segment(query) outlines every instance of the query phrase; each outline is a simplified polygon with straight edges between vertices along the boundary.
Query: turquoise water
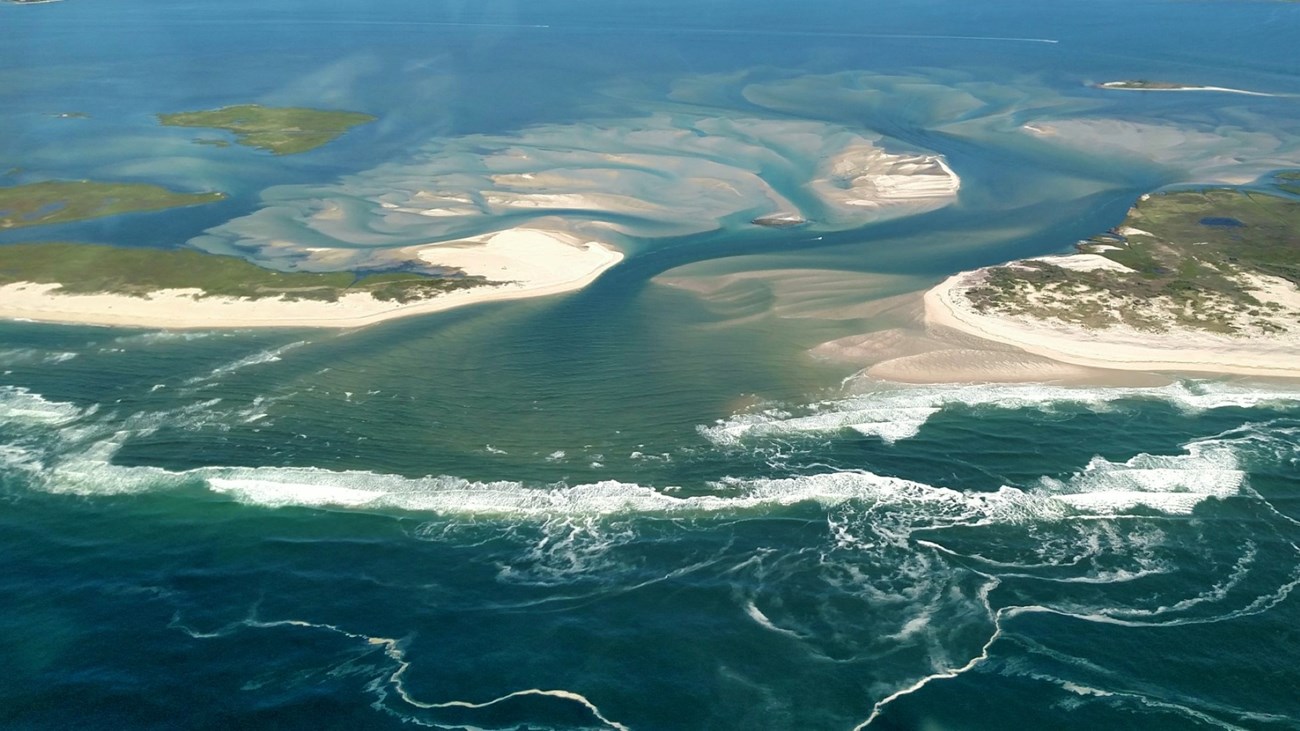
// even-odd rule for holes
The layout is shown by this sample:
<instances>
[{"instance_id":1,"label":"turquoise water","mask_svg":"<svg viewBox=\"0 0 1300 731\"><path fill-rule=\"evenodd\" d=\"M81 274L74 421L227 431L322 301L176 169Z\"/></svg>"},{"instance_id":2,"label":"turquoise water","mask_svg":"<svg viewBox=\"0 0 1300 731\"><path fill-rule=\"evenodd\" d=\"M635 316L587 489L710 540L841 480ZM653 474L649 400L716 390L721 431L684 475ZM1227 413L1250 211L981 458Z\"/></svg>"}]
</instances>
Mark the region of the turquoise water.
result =
<instances>
[{"instance_id":1,"label":"turquoise water","mask_svg":"<svg viewBox=\"0 0 1300 731\"><path fill-rule=\"evenodd\" d=\"M581 230L602 230L630 256L587 289L565 296L483 306L353 331L165 332L0 324L0 723L7 728L244 728L715 729L1294 728L1300 725L1296 655L1300 537L1300 387L1203 376L1123 389L1033 385L900 387L854 377L858 364L814 359L809 347L888 325L870 303L925 287L959 269L1067 249L1075 240L1117 224L1137 194L1156 188L1300 166L1294 4L1133 2L863 5L627 3L186 3L69 0L0 10L0 156L8 184L52 178L129 179L233 194L220 205L4 233L0 243L62 239L165 248L190 244L296 265L265 245L277 238L375 251L549 217ZM746 224L764 205L758 179L801 207L824 139L858 133L899 150L942 153L963 179L959 201L939 211L867 224L820 216L806 229L774 231ZM664 214L559 209L456 222L387 217L380 202L431 186L474 188L501 151L526 152L582 190L604 168L616 192L663 206ZM159 128L153 114L252 101L356 109L381 118L322 149L293 158L193 144L194 130ZM1102 92L1089 82L1148 77L1280 95ZM679 194L703 163L738 183L737 203ZM653 150L667 163L637 168L601 157ZM687 278L717 286L710 296L676 285ZM326 223L312 215L331 203L346 213Z\"/></svg>"}]
</instances>

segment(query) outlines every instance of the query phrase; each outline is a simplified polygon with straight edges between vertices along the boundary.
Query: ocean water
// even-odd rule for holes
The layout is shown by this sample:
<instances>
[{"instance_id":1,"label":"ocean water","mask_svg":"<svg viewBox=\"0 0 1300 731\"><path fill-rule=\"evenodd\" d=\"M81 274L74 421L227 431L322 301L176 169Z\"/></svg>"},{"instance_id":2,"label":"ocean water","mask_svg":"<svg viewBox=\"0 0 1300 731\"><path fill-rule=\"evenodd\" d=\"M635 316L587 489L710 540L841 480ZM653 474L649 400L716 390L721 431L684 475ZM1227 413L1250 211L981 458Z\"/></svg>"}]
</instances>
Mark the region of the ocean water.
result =
<instances>
[{"instance_id":1,"label":"ocean water","mask_svg":"<svg viewBox=\"0 0 1300 731\"><path fill-rule=\"evenodd\" d=\"M1300 728L1300 384L1199 376L1110 388L1036 384L902 386L865 380L858 364L813 358L810 347L886 326L875 304L969 267L1054 252L1118 223L1137 195L1162 186L1249 180L1300 162L1300 6L1283 2L846 3L632 2L158 2L67 0L0 11L0 183L66 178L137 180L232 194L220 205L0 233L0 242L73 240L234 252L280 267L306 266L302 246L346 247L362 262L388 249L537 221L600 234L629 254L590 288L564 296L482 306L352 331L166 332L5 323L0 328L0 723L5 728L891 729ZM943 155L963 180L958 202L927 214L871 221L822 210L804 187L829 149L855 135L899 151ZM381 118L314 152L291 157L193 144L195 130L160 128L154 114L249 102L356 109ZM390 213L425 189L486 196L497 174L550 174L555 191L642 203L433 218ZM1118 78L1164 79L1275 94L1115 92L1088 85ZM811 216L809 227L776 231L747 224L780 200ZM697 180L726 180L735 195L698 195Z\"/></svg>"}]
</instances>

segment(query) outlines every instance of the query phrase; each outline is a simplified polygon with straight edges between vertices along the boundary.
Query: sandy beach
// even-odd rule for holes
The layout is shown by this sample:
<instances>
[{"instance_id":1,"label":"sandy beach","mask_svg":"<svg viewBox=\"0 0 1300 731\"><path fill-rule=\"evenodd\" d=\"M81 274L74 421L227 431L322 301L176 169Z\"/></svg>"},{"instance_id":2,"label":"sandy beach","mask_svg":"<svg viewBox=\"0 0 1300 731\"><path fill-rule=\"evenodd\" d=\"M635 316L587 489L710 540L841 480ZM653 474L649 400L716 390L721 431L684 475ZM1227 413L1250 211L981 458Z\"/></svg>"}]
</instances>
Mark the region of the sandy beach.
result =
<instances>
[{"instance_id":1,"label":"sandy beach","mask_svg":"<svg viewBox=\"0 0 1300 731\"><path fill-rule=\"evenodd\" d=\"M1030 354L1077 366L1136 371L1169 371L1300 378L1300 335L1291 332L1267 338L1241 338L1200 331L1175 330L1153 333L1120 326L1092 329L1056 322L976 312L964 295L964 290L978 279L981 270L956 274L925 293L924 300L925 323L932 328L948 328L975 337L1018 348Z\"/></svg>"},{"instance_id":2,"label":"sandy beach","mask_svg":"<svg viewBox=\"0 0 1300 731\"><path fill-rule=\"evenodd\" d=\"M584 241L563 232L521 228L508 230L464 240L419 247L412 252L428 263L458 268L468 275L480 275L500 284L449 292L430 299L411 303L380 300L364 293L343 295L336 302L263 298L199 297L200 289L166 289L144 297L110 294L65 294L57 292L58 284L15 283L0 287L0 319L93 325L180 329L275 327L354 328L397 318L437 312L474 304L549 295L581 289L623 258L623 253L598 242Z\"/></svg>"}]
</instances>

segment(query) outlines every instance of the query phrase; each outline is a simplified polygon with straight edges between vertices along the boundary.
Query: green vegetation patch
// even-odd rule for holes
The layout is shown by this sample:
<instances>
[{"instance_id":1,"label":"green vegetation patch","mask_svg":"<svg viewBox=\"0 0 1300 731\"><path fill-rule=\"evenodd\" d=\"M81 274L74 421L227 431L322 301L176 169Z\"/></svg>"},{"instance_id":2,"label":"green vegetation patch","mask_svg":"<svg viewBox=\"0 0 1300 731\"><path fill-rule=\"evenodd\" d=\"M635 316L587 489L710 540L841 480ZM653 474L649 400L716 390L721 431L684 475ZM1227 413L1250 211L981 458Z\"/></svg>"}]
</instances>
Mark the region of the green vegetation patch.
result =
<instances>
[{"instance_id":1,"label":"green vegetation patch","mask_svg":"<svg viewBox=\"0 0 1300 731\"><path fill-rule=\"evenodd\" d=\"M1277 187L1286 192L1296 195L1300 195L1300 171L1286 171L1275 175Z\"/></svg>"},{"instance_id":2,"label":"green vegetation patch","mask_svg":"<svg viewBox=\"0 0 1300 731\"><path fill-rule=\"evenodd\" d=\"M62 223L127 213L149 211L202 204L218 201L226 197L224 193L216 192L194 194L176 192L159 186L139 183L120 183L84 181L51 181L0 188L0 230L45 224Z\"/></svg>"},{"instance_id":3,"label":"green vegetation patch","mask_svg":"<svg viewBox=\"0 0 1300 731\"><path fill-rule=\"evenodd\" d=\"M1279 328L1269 316L1282 309L1274 302L1261 302L1241 275L1248 272L1282 278L1300 287L1300 201L1269 194L1229 189L1145 195L1130 212L1120 230L1124 235L1100 235L1078 245L1081 251L1098 254L1128 267L1132 272L1104 270L1075 271L1042 261L1026 261L990 270L984 283L966 292L976 309L1057 319L1089 327L1107 327L1121 322L1138 329L1159 330L1164 322L1216 332L1237 333L1243 320L1267 332ZM1153 310L1152 302L1161 303L1161 310Z\"/></svg>"},{"instance_id":4,"label":"green vegetation patch","mask_svg":"<svg viewBox=\"0 0 1300 731\"><path fill-rule=\"evenodd\" d=\"M376 120L372 115L355 112L321 110L306 108L279 108L251 104L226 107L214 110L157 115L160 122L167 126L225 129L234 133L238 143L283 155L305 152L329 143L353 127Z\"/></svg>"},{"instance_id":5,"label":"green vegetation patch","mask_svg":"<svg viewBox=\"0 0 1300 731\"><path fill-rule=\"evenodd\" d=\"M1124 225L1148 232L1151 236L1128 236L1126 247L1101 254L1121 263L1140 265L1144 276L1209 286L1222 281L1225 268L1230 266L1280 277L1300 286L1300 202L1275 195L1229 189L1214 189L1200 192L1180 192L1151 195L1140 201L1130 213Z\"/></svg>"},{"instance_id":6,"label":"green vegetation patch","mask_svg":"<svg viewBox=\"0 0 1300 731\"><path fill-rule=\"evenodd\" d=\"M273 271L236 257L216 255L193 250L134 249L84 243L28 243L0 246L0 285L24 282L61 285L56 291L74 294L109 293L143 297L162 289L200 289L203 296L215 296L336 301L341 295L362 291L382 300L404 303L426 299L451 291L491 284L485 278L458 275L448 276L401 272L335 272L325 273Z\"/></svg>"}]
</instances>

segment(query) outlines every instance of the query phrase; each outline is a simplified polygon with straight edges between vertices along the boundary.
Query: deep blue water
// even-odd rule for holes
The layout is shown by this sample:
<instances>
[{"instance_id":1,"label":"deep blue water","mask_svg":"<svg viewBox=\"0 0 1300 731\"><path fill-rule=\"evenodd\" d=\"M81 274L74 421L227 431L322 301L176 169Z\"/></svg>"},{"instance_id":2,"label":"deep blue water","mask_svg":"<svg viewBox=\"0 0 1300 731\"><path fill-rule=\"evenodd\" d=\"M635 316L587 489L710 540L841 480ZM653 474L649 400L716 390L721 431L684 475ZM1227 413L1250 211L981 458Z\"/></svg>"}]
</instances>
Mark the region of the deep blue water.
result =
<instances>
[{"instance_id":1,"label":"deep blue water","mask_svg":"<svg viewBox=\"0 0 1300 731\"><path fill-rule=\"evenodd\" d=\"M378 217L373 202L389 188L446 185L495 151L625 153L641 132L673 133L736 120L806 124L823 133L881 135L896 148L941 153L963 179L959 201L939 211L867 225L768 230L671 196L673 177L623 193L680 207L678 216L608 215L629 258L574 295L483 306L353 331L168 332L0 324L0 724L6 728L248 728L715 729L1300 728L1296 585L1300 583L1300 387L1238 379L1176 376L1169 385L1115 388L1033 385L904 387L849 379L859 367L808 356L816 344L883 326L862 304L923 288L960 269L1057 251L1116 224L1143 191L1297 166L1300 6L1279 2L852 3L626 2L160 2L69 0L0 10L0 166L4 185L55 178L139 180L232 194L220 205L5 232L0 241L78 240L161 248L189 245L254 254L271 237L380 249L428 240L441 229ZM380 117L318 151L291 157L193 144L194 130L159 127L154 114L249 102L355 109ZM796 202L814 155L792 137L732 131L686 157L751 171ZM1104 91L1089 83L1145 77L1274 93L1279 96ZM707 297L668 284L683 273L758 276ZM323 200L348 212L325 228L310 213ZM789 269L840 273L791 287ZM837 312L801 318L791 299ZM1021 125L1059 127L1056 137L1028 133ZM553 212L578 226L595 214Z\"/></svg>"}]
</instances>

